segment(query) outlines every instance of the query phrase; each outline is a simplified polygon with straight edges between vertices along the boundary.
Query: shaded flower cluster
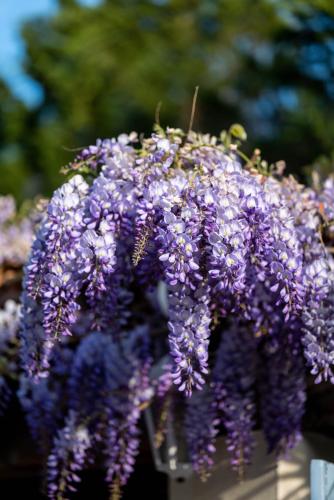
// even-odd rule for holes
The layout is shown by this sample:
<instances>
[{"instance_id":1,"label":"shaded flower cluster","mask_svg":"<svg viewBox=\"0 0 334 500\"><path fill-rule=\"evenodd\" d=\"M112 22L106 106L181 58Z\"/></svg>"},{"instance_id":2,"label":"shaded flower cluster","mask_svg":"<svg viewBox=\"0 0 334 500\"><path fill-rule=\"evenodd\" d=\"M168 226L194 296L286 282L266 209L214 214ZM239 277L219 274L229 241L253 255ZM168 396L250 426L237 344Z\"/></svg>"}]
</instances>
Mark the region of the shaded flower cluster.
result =
<instances>
[{"instance_id":1,"label":"shaded flower cluster","mask_svg":"<svg viewBox=\"0 0 334 500\"><path fill-rule=\"evenodd\" d=\"M328 294L320 303L316 302L306 310L303 316L305 336L303 338L304 351L307 362L311 368L311 372L315 376L315 383L320 383L322 380L334 383L334 290L330 289Z\"/></svg>"},{"instance_id":2,"label":"shaded flower cluster","mask_svg":"<svg viewBox=\"0 0 334 500\"><path fill-rule=\"evenodd\" d=\"M139 445L139 423L142 412L150 402L153 395L153 390L149 375L151 364L148 331L146 327L139 327L127 333L122 342L115 343L110 335L94 332L84 337L74 350L64 342L53 351L50 361L50 370L48 376L35 381L22 377L19 396L32 434L44 453L48 453L48 484L49 498L67 498L69 493L76 490L82 469L94 460L103 457L106 467L106 480L110 487L112 498L118 498L121 490L133 469Z\"/></svg>"},{"instance_id":3,"label":"shaded flower cluster","mask_svg":"<svg viewBox=\"0 0 334 500\"><path fill-rule=\"evenodd\" d=\"M240 324L235 324L223 333L220 344L216 354L216 359L213 374L213 404L216 409L216 418L220 418L227 431L227 447L231 455L231 465L242 477L245 468L250 462L255 443L252 433L255 423L255 387L257 364L256 340L251 331Z\"/></svg>"},{"instance_id":4,"label":"shaded flower cluster","mask_svg":"<svg viewBox=\"0 0 334 500\"><path fill-rule=\"evenodd\" d=\"M306 392L305 369L300 345L294 345L296 341L283 330L283 335L266 339L261 352L261 360L262 364L259 377L259 389L261 401L260 405L262 426L268 445L269 451L274 451L279 455L283 455L295 446L301 438L301 422L305 410Z\"/></svg>"},{"instance_id":5,"label":"shaded flower cluster","mask_svg":"<svg viewBox=\"0 0 334 500\"><path fill-rule=\"evenodd\" d=\"M185 411L184 426L190 460L194 471L198 474L202 481L206 481L214 464L214 454L216 450L215 444L219 431L222 426L221 418L219 418L219 410L217 407L217 399L213 399L212 393L208 391L203 391L196 394L187 402Z\"/></svg>"},{"instance_id":6,"label":"shaded flower cluster","mask_svg":"<svg viewBox=\"0 0 334 500\"><path fill-rule=\"evenodd\" d=\"M18 213L14 199L10 196L0 196L0 267L5 268L19 268L25 264L29 253L34 233L34 224L32 218L26 215L22 215Z\"/></svg>"},{"instance_id":7,"label":"shaded flower cluster","mask_svg":"<svg viewBox=\"0 0 334 500\"><path fill-rule=\"evenodd\" d=\"M2 309L0 309L0 413L2 414L5 410L8 404L12 394L12 390L10 386L10 381L17 379L19 369L17 356L18 334L20 306L14 301L9 299L5 303Z\"/></svg>"}]
</instances>

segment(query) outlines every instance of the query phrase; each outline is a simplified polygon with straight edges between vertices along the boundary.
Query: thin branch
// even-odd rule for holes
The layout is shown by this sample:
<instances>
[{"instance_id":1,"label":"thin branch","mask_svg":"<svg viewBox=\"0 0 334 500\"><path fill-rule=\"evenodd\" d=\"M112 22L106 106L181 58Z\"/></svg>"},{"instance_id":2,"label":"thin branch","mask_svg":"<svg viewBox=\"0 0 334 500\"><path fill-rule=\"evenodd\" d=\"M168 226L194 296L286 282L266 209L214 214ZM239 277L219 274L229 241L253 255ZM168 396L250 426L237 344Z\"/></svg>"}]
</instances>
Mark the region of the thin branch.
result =
<instances>
[{"instance_id":1,"label":"thin branch","mask_svg":"<svg viewBox=\"0 0 334 500\"><path fill-rule=\"evenodd\" d=\"M159 101L156 107L155 114L155 124L160 126L160 112L162 104L162 101Z\"/></svg>"},{"instance_id":2,"label":"thin branch","mask_svg":"<svg viewBox=\"0 0 334 500\"><path fill-rule=\"evenodd\" d=\"M199 89L199 86L196 86L193 98L192 105L190 120L189 124L188 135L191 131L193 126L194 117L196 109L197 98Z\"/></svg>"}]
</instances>

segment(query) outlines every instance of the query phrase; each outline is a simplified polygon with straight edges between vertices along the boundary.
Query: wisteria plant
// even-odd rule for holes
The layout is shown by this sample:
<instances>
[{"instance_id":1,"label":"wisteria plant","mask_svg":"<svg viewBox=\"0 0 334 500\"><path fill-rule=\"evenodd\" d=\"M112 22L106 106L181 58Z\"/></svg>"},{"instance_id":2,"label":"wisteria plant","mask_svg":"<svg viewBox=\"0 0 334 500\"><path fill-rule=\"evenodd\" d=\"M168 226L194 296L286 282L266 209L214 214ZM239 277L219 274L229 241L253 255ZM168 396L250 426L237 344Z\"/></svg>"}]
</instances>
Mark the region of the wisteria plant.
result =
<instances>
[{"instance_id":1,"label":"wisteria plant","mask_svg":"<svg viewBox=\"0 0 334 500\"><path fill-rule=\"evenodd\" d=\"M6 408L13 392L11 387L13 380L17 380L19 376L18 347L19 308L18 297L22 275L22 268L27 259L33 238L34 226L38 219L36 210L30 210L25 205L18 211L13 196L0 196L0 289L1 293L0 314L0 415Z\"/></svg>"},{"instance_id":2,"label":"wisteria plant","mask_svg":"<svg viewBox=\"0 0 334 500\"><path fill-rule=\"evenodd\" d=\"M291 177L284 177L281 163L269 167L256 150L250 159L241 152L240 141L246 133L237 125L218 137L157 126L150 137L139 140L136 133L98 141L82 151L66 170L69 180L54 193L40 223L25 270L21 318L21 356L23 369L20 396L33 434L48 455L48 498L65 499L80 480L80 471L98 455L104 457L111 498L118 499L133 469L139 443L141 414L152 402L158 407L157 446L163 441L168 411L182 421L191 466L204 480L213 468L216 436L225 429L233 468L241 472L250 461L255 442L251 432L260 422L270 449L283 454L298 442L305 405L306 369L315 375L315 382L334 381L334 263L329 243L334 215L334 183L330 178L320 191L300 185ZM152 366L164 357L168 360L160 377L152 378Z\"/></svg>"}]
</instances>

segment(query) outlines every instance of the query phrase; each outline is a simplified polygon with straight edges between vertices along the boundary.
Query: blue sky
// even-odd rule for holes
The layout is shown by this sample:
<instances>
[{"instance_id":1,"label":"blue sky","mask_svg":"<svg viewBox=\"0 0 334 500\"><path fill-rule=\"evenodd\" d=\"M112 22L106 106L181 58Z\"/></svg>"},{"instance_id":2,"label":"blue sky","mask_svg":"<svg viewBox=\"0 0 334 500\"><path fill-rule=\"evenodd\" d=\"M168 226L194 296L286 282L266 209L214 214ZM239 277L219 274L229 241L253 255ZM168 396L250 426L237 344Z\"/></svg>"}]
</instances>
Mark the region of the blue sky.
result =
<instances>
[{"instance_id":1,"label":"blue sky","mask_svg":"<svg viewBox=\"0 0 334 500\"><path fill-rule=\"evenodd\" d=\"M31 106L37 104L41 98L41 90L38 84L25 75L22 69L22 63L25 54L24 45L20 37L20 29L22 22L37 16L48 16L54 14L57 10L57 0L0 0L0 77L6 81L15 95ZM100 3L100 0L80 0L80 3L90 6Z\"/></svg>"}]
</instances>

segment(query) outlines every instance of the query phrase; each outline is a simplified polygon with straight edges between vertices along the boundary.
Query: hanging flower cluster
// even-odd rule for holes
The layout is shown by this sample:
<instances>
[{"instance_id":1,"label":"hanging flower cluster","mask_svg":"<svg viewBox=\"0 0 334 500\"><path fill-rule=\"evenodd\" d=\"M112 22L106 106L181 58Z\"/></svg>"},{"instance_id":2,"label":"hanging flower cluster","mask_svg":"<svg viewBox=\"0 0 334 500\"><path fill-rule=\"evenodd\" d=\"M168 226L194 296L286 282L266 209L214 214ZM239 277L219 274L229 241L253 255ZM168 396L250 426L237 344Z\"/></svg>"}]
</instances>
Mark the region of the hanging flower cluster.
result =
<instances>
[{"instance_id":1,"label":"hanging flower cluster","mask_svg":"<svg viewBox=\"0 0 334 500\"><path fill-rule=\"evenodd\" d=\"M17 210L15 199L11 196L0 196L0 415L5 411L12 396L15 391L15 382L19 376L18 347L18 333L20 309L17 299L20 287L22 268L27 259L34 234L34 226L38 219L36 211L27 210L28 206L22 206L21 210Z\"/></svg>"},{"instance_id":2,"label":"hanging flower cluster","mask_svg":"<svg viewBox=\"0 0 334 500\"><path fill-rule=\"evenodd\" d=\"M127 481L134 467L135 459L138 452L140 431L139 424L142 411L148 406L153 395L153 390L149 375L152 362L148 348L148 329L142 326L127 332L126 338L117 343L104 333L96 332L86 335L75 349L65 343L53 350L50 360L50 371L48 376L35 381L22 376L19 396L32 434L43 453L49 453L47 462L48 478L48 496L52 499L67 498L69 493L75 491L80 480L80 472L95 459L104 459L106 470L106 478L113 499L120 498L121 489Z\"/></svg>"},{"instance_id":3,"label":"hanging flower cluster","mask_svg":"<svg viewBox=\"0 0 334 500\"><path fill-rule=\"evenodd\" d=\"M182 403L182 421L190 462L202 478L206 478L213 464L216 435L225 427L232 466L241 473L250 460L255 443L251 433L259 418L270 449L282 454L298 442L305 401L305 369L307 365L318 381L333 380L334 348L334 260L325 239L324 222L329 230L334 204L332 181L328 180L321 192L304 187L256 157L241 165L238 144L231 144L231 136L216 137L157 127L152 136L139 142L135 133L101 141L83 151L69 167L70 178L52 197L37 232L25 271L21 321L21 356L26 375L22 382L21 397L33 434L38 437L44 427L46 447L52 450L48 460L49 498L64 498L80 479L78 472L93 459L97 447L105 457L107 482L115 499L130 475L138 448L139 420L141 412L155 397L160 414L157 442L163 442L168 414ZM149 381L151 362L169 354L165 371L156 382ZM62 400L67 402L61 416L54 410Z\"/></svg>"},{"instance_id":4,"label":"hanging flower cluster","mask_svg":"<svg viewBox=\"0 0 334 500\"><path fill-rule=\"evenodd\" d=\"M9 268L19 268L26 262L33 237L34 229L33 218L31 214L28 216L17 213L15 201L13 197L9 196L0 196L0 268L6 270ZM0 286L2 286L1 281Z\"/></svg>"},{"instance_id":5,"label":"hanging flower cluster","mask_svg":"<svg viewBox=\"0 0 334 500\"><path fill-rule=\"evenodd\" d=\"M19 315L20 307L15 301L8 299L0 311L0 415L4 412L12 395L11 381L15 380L18 376L19 369L17 351L18 340L17 336L19 323Z\"/></svg>"}]
</instances>

